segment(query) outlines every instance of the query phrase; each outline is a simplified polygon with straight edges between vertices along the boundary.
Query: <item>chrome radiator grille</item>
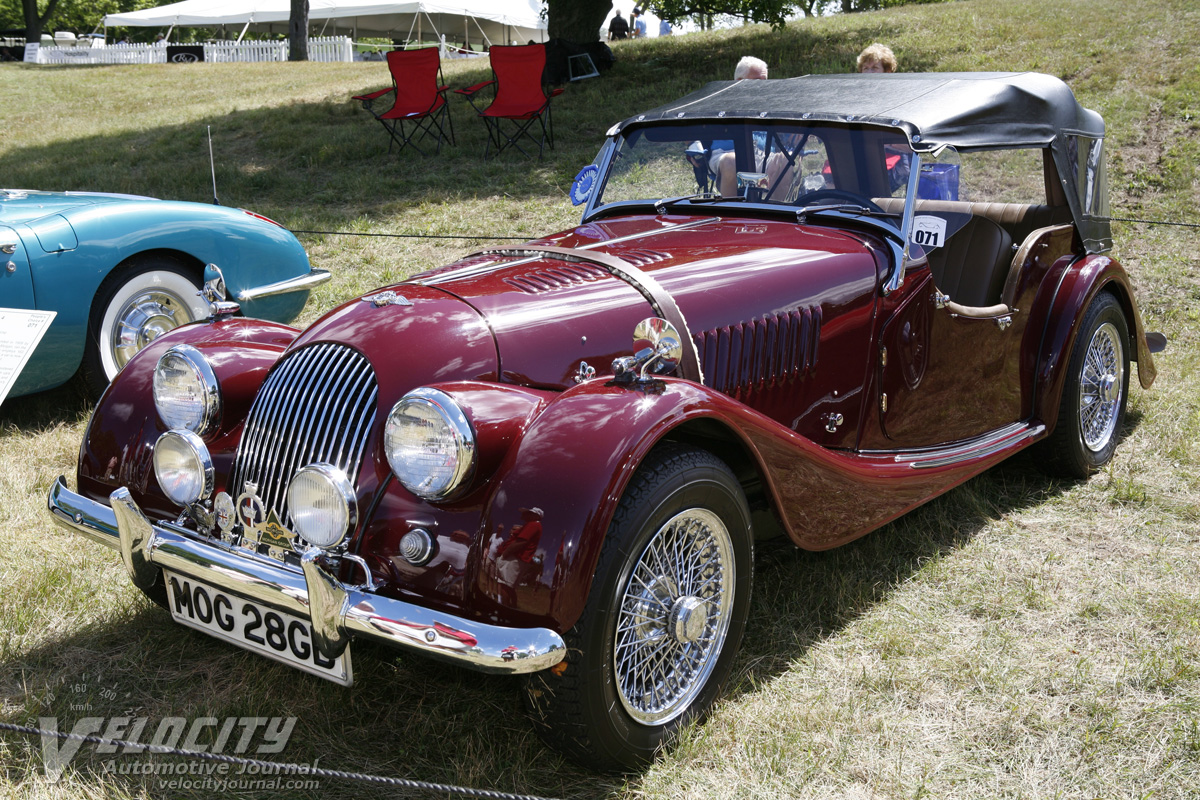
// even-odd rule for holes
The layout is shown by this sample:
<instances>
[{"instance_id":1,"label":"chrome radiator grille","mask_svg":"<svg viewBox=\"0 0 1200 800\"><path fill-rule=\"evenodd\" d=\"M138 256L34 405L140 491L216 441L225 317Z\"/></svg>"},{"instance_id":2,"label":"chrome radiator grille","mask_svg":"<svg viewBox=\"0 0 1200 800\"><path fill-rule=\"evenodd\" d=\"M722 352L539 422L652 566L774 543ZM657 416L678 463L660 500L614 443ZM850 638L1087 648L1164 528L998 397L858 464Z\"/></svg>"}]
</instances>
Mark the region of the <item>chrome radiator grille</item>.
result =
<instances>
[{"instance_id":1,"label":"chrome radiator grille","mask_svg":"<svg viewBox=\"0 0 1200 800\"><path fill-rule=\"evenodd\" d=\"M326 462L343 470L354 486L375 413L378 388L370 363L353 349L323 342L292 353L269 375L252 406L234 464L228 492L236 498L250 481L258 485L257 493L269 509L274 509L285 527L292 525L285 495L289 481L298 469L314 462Z\"/></svg>"}]
</instances>

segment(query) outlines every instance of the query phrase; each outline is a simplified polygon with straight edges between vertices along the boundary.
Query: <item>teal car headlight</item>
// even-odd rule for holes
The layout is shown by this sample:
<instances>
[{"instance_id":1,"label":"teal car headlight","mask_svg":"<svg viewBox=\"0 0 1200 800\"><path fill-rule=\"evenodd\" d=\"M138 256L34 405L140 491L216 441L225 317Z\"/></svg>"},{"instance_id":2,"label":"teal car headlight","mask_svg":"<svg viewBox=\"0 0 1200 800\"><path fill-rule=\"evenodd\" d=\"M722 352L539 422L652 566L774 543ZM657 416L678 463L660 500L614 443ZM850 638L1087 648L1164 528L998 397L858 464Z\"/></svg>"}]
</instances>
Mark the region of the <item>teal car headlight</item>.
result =
<instances>
[{"instance_id":1,"label":"teal car headlight","mask_svg":"<svg viewBox=\"0 0 1200 800\"><path fill-rule=\"evenodd\" d=\"M221 418L221 393L215 373L202 353L191 345L176 345L168 350L159 360L153 375L153 396L155 405L161 419L168 428L188 430L202 436L213 429Z\"/></svg>"},{"instance_id":2,"label":"teal car headlight","mask_svg":"<svg viewBox=\"0 0 1200 800\"><path fill-rule=\"evenodd\" d=\"M459 406L450 396L439 390L423 387L408 393L396 404L388 416L384 436L385 451L389 464L397 478L407 490L424 499L436 500L448 498L469 479L474 470L476 450L475 436L467 417Z\"/></svg>"}]
</instances>

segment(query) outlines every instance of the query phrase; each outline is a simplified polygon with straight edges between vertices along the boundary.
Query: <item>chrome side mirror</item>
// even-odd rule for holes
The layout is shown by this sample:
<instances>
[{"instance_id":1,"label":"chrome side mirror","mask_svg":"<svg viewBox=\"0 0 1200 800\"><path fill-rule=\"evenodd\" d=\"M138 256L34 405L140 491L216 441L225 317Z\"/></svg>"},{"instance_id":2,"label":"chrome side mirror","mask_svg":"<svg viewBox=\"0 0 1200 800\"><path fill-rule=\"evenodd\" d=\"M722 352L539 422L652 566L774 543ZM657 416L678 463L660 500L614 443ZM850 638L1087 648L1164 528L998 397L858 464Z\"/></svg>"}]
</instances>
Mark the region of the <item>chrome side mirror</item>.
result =
<instances>
[{"instance_id":1,"label":"chrome side mirror","mask_svg":"<svg viewBox=\"0 0 1200 800\"><path fill-rule=\"evenodd\" d=\"M651 317L640 322L635 328L633 336L634 355L616 359L612 364L615 377L626 380L633 380L635 373L638 380L646 380L649 374L665 374L677 369L683 355L683 348L681 338L676 328L666 320L656 317Z\"/></svg>"}]
</instances>

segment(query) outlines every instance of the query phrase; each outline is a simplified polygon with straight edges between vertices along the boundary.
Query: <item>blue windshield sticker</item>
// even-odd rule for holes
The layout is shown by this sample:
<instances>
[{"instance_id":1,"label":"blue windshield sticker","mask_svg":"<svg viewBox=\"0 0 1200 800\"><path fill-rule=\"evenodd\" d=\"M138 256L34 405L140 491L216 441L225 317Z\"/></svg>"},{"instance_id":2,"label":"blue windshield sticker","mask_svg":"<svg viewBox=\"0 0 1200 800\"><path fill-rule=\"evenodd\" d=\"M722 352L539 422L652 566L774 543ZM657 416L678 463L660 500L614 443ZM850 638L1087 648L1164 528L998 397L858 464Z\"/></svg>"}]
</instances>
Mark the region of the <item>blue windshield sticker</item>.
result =
<instances>
[{"instance_id":1,"label":"blue windshield sticker","mask_svg":"<svg viewBox=\"0 0 1200 800\"><path fill-rule=\"evenodd\" d=\"M585 167L577 174L570 191L570 199L575 206L585 203L592 193L598 173L598 167L593 164Z\"/></svg>"}]
</instances>

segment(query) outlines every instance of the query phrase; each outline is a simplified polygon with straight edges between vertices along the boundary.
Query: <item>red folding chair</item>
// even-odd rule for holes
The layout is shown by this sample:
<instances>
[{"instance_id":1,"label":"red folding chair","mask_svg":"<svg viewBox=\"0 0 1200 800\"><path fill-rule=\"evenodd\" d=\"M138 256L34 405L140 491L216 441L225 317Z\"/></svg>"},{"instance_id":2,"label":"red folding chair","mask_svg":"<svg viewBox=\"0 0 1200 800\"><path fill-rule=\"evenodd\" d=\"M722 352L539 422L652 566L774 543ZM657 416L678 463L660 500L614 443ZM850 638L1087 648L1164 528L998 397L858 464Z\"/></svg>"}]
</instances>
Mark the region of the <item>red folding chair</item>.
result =
<instances>
[{"instance_id":1,"label":"red folding chair","mask_svg":"<svg viewBox=\"0 0 1200 800\"><path fill-rule=\"evenodd\" d=\"M386 53L394 87L355 97L381 123L390 136L389 153L395 143L401 149L410 144L423 155L427 154L415 143L432 134L437 143L435 152L439 152L443 140L454 144L453 132L446 95L449 86L443 85L437 47L409 50L394 50ZM376 111L376 106L385 106L387 94L394 94L394 102L382 112ZM406 129L405 123L411 123Z\"/></svg>"},{"instance_id":2,"label":"red folding chair","mask_svg":"<svg viewBox=\"0 0 1200 800\"><path fill-rule=\"evenodd\" d=\"M553 148L553 132L550 101L563 92L562 88L553 89L547 96L541 80L546 61L545 45L539 44L514 46L493 46L489 53L495 79L455 92L466 97L485 123L488 133L488 143L484 153L486 158L494 145L498 154L512 145L526 155L531 155L519 144L522 137L539 144L539 159L547 143ZM494 86L494 97L487 107L481 109L475 100L478 93L488 86ZM542 136L539 141L531 127L536 121L540 124Z\"/></svg>"}]
</instances>

